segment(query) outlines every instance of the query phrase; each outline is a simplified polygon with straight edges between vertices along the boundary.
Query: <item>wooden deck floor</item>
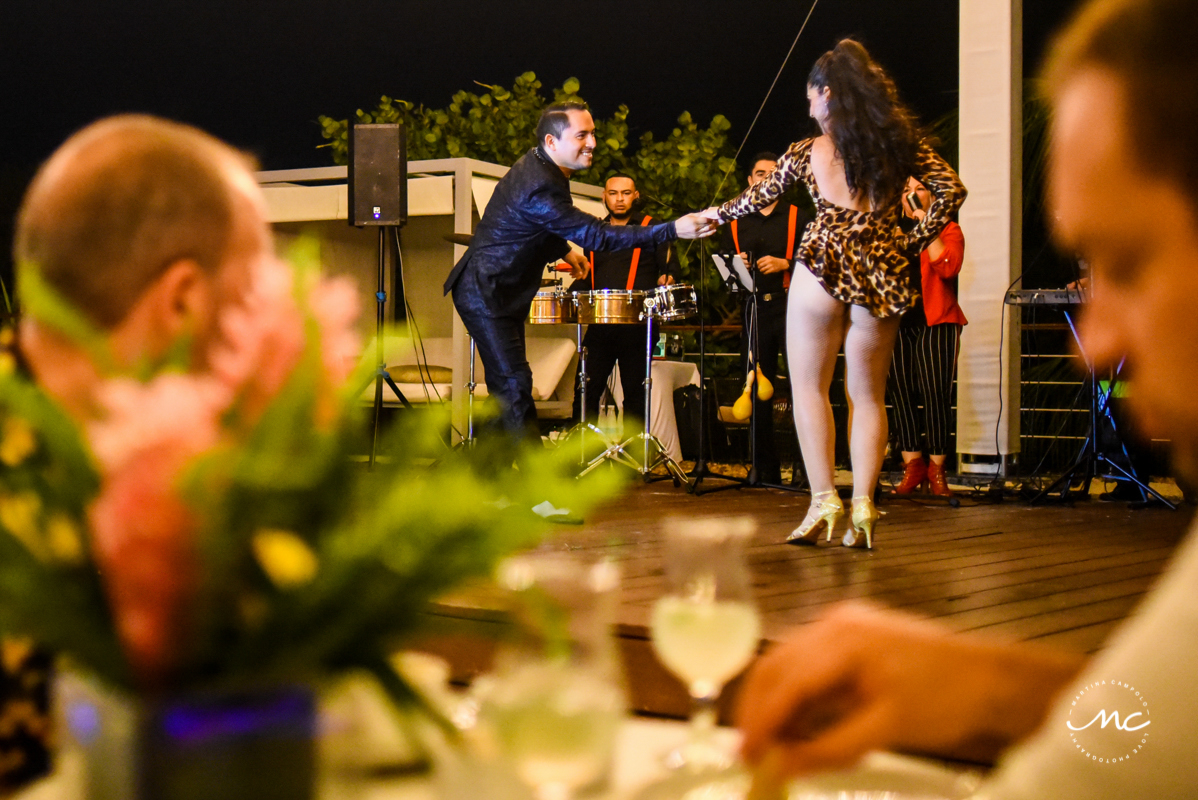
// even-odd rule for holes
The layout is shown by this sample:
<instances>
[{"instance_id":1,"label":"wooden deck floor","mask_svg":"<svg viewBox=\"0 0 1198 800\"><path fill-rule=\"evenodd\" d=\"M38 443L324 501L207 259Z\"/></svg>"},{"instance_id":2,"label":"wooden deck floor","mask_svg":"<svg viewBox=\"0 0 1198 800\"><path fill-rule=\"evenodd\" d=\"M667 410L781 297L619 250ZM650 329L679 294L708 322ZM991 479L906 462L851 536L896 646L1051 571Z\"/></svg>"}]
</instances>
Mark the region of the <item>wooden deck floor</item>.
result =
<instances>
[{"instance_id":1,"label":"wooden deck floor","mask_svg":"<svg viewBox=\"0 0 1198 800\"><path fill-rule=\"evenodd\" d=\"M1148 591L1187 529L1193 510L1184 506L1176 512L1161 507L1132 510L1122 504L1083 502L1073 505L982 504L965 498L960 509L905 500L884 500L873 552L839 547L839 537L817 547L794 547L783 542L805 514L810 497L776 490L740 489L693 496L667 483L632 486L623 496L591 514L580 528L562 526L542 548L574 550L589 558L609 557L620 563L624 579L617 629L634 711L685 716L688 702L683 688L654 657L647 627L652 604L663 591L663 530L667 517L750 515L758 524L747 553L766 640L775 640L831 603L850 598L866 598L935 618L959 631L982 631L1014 640L1032 640L1079 652L1094 652ZM476 633L429 648L451 659L456 677L465 680L488 666L490 646ZM482 607L468 603L437 612L485 626L497 620ZM737 687L729 685L722 714L725 719Z\"/></svg>"},{"instance_id":2,"label":"wooden deck floor","mask_svg":"<svg viewBox=\"0 0 1198 800\"><path fill-rule=\"evenodd\" d=\"M904 500L884 500L873 552L838 547L839 537L818 547L797 547L782 543L806 512L809 496L761 489L723 491L695 497L666 483L633 486L623 497L595 513L578 529L563 528L550 546L607 554L622 564L624 593L618 621L625 627L645 627L651 605L663 589L662 524L670 516L749 515L759 526L747 552L766 639L773 639L827 605L848 598L867 598L932 617L958 630L981 630L1019 640L1036 640L1082 652L1095 652L1112 628L1126 616L1156 579L1189 524L1191 508L1129 510L1126 505L1084 502L1071 506L1029 506L1023 503L981 504L965 500L959 509Z\"/></svg>"}]
</instances>

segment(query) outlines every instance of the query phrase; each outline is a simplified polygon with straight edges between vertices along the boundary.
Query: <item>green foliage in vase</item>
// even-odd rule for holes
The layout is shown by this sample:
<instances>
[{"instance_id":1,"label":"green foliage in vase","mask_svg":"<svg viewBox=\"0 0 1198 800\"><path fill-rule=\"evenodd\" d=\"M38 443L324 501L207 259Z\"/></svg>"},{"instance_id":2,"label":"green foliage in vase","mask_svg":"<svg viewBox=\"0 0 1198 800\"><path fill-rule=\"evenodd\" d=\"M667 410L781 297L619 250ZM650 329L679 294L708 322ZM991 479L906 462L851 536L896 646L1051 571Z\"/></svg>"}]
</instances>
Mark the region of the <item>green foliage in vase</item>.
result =
<instances>
[{"instance_id":1,"label":"green foliage in vase","mask_svg":"<svg viewBox=\"0 0 1198 800\"><path fill-rule=\"evenodd\" d=\"M542 450L520 454L514 470L510 448L447 451L439 439L449 420L436 412L415 414L386 434L380 450L392 456L369 470L356 459L369 423L358 390L371 368L331 370L331 333L354 338L352 314L332 329L313 308L338 287L298 268L292 281L266 280L276 293L239 319L224 319L231 343L224 372L244 375L244 380L167 371L146 377L112 377L98 396L114 403L101 423L77 424L38 388L10 369L0 376L0 634L25 636L70 658L75 665L120 691L176 692L312 680L354 669L371 670L399 703L419 700L390 664L390 655L438 618L424 613L434 599L468 581L489 576L501 558L538 543L547 525L529 509L549 497L580 514L614 489L612 475L577 482L568 468L577 454ZM22 282L24 308L58 310L57 330L71 329L62 299L26 296L53 291L42 281ZM281 359L286 366L265 395L254 393ZM293 360L266 346L290 341L296 344ZM193 430L212 428L214 434L197 445ZM430 451L441 454L432 466L417 456ZM232 367L247 352L241 373Z\"/></svg>"}]
</instances>

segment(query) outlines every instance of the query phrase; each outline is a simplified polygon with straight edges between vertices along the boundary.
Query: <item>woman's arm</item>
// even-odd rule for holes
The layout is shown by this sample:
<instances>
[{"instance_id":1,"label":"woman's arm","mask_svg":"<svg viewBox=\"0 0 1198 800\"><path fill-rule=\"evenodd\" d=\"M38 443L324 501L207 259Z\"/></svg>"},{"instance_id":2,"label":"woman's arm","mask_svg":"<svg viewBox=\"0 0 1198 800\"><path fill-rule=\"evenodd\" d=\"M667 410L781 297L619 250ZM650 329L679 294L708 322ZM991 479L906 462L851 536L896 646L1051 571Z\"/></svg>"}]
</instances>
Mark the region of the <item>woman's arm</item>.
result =
<instances>
[{"instance_id":1,"label":"woman's arm","mask_svg":"<svg viewBox=\"0 0 1198 800\"><path fill-rule=\"evenodd\" d=\"M916 157L915 176L933 195L933 200L924 217L918 221L913 230L899 239L899 247L923 251L951 220L966 198L968 192L953 169L925 142L921 144Z\"/></svg>"},{"instance_id":2,"label":"woman's arm","mask_svg":"<svg viewBox=\"0 0 1198 800\"><path fill-rule=\"evenodd\" d=\"M775 170L762 181L750 187L735 198L725 203L718 208L720 223L742 217L774 202L799 179L799 167L802 158L809 154L813 139L807 139L791 145L778 161Z\"/></svg>"}]
</instances>

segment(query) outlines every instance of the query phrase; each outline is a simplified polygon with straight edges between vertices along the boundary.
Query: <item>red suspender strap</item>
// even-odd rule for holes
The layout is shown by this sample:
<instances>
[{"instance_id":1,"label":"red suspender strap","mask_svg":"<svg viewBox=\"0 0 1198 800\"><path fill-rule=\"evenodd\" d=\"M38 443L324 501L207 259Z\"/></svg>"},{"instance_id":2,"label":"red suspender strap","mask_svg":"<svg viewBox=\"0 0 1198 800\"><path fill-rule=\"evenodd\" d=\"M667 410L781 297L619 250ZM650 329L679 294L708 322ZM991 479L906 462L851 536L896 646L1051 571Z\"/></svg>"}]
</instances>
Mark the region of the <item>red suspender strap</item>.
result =
<instances>
[{"instance_id":1,"label":"red suspender strap","mask_svg":"<svg viewBox=\"0 0 1198 800\"><path fill-rule=\"evenodd\" d=\"M590 279L592 286L593 291L595 287L595 281L594 270L595 264L594 251L590 251L588 255L590 270Z\"/></svg>"},{"instance_id":2,"label":"red suspender strap","mask_svg":"<svg viewBox=\"0 0 1198 800\"><path fill-rule=\"evenodd\" d=\"M784 284L784 289L788 290L791 280L796 241L798 211L797 207L792 205L789 209L788 230L788 237L786 254L787 260L791 262L791 265L784 274L783 280Z\"/></svg>"},{"instance_id":3,"label":"red suspender strap","mask_svg":"<svg viewBox=\"0 0 1198 800\"><path fill-rule=\"evenodd\" d=\"M633 252L626 288L629 292L633 289L641 253L641 248L637 247ZM646 227L650 223L651 217L647 215L643 219L641 225Z\"/></svg>"},{"instance_id":4,"label":"red suspender strap","mask_svg":"<svg viewBox=\"0 0 1198 800\"><path fill-rule=\"evenodd\" d=\"M738 253L742 252L739 244L737 219L733 219L730 224L730 230L736 252Z\"/></svg>"}]
</instances>

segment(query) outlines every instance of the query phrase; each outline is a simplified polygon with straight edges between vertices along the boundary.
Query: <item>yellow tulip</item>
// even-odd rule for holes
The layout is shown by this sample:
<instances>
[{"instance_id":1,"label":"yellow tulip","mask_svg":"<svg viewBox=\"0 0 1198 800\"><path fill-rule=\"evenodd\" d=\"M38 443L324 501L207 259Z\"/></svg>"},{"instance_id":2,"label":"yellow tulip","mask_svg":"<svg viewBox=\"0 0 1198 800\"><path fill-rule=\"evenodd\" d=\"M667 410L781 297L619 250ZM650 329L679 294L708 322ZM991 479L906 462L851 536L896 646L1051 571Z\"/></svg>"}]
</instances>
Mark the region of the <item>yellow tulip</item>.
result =
<instances>
[{"instance_id":1,"label":"yellow tulip","mask_svg":"<svg viewBox=\"0 0 1198 800\"><path fill-rule=\"evenodd\" d=\"M18 417L10 416L4 419L2 428L0 428L0 462L10 467L16 467L37 449L37 441L33 428L25 420Z\"/></svg>"},{"instance_id":2,"label":"yellow tulip","mask_svg":"<svg viewBox=\"0 0 1198 800\"><path fill-rule=\"evenodd\" d=\"M252 546L256 559L263 570L274 584L281 589L289 589L304 585L315 577L318 567L318 559L306 542L292 532L278 529L261 529L255 533L252 539Z\"/></svg>"}]
</instances>

